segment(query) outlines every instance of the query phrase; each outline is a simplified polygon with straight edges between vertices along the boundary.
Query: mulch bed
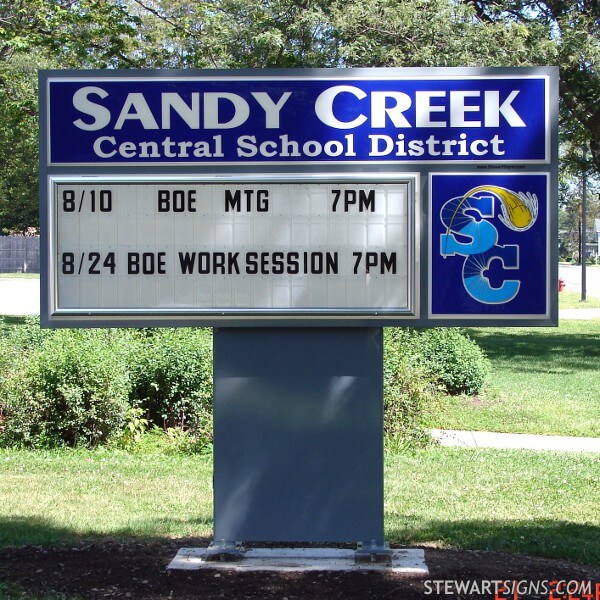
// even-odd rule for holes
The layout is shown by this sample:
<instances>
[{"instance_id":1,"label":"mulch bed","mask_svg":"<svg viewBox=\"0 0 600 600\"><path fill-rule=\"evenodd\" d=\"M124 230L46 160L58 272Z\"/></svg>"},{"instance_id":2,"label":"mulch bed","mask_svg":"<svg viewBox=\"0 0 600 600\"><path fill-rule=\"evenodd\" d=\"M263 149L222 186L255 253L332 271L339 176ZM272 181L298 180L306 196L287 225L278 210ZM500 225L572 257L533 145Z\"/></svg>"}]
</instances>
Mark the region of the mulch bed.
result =
<instances>
[{"instance_id":1,"label":"mulch bed","mask_svg":"<svg viewBox=\"0 0 600 600\"><path fill-rule=\"evenodd\" d=\"M18 585L21 589L43 597L50 594L63 595L66 600L76 597L94 600L106 598L131 598L136 600L259 599L342 599L346 600L436 598L494 598L494 593L477 593L485 581L600 581L600 569L556 560L494 552L426 548L425 553L430 575L424 578L369 572L254 573L216 570L166 572L166 567L181 547L207 547L209 539L120 543L112 540L81 544L71 547L24 547L0 549L0 582ZM513 595L505 592L496 597L517 600L524 598L537 598L573 600L575 596L539 593ZM471 582L473 587L459 593L454 586L454 581ZM580 600L600 600L600 583L597 596Z\"/></svg>"}]
</instances>

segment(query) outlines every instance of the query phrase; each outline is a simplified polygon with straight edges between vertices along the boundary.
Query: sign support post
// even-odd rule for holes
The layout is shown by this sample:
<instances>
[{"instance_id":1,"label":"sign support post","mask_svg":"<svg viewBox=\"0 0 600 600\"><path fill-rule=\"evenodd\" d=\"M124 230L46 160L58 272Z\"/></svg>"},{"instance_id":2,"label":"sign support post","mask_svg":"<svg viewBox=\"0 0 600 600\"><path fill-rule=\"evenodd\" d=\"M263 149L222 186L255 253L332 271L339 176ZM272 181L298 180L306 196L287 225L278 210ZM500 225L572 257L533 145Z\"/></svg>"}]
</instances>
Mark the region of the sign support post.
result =
<instances>
[{"instance_id":1,"label":"sign support post","mask_svg":"<svg viewBox=\"0 0 600 600\"><path fill-rule=\"evenodd\" d=\"M214 457L215 541L228 540L226 552L230 552L232 539L259 542L337 542L362 541L370 553L383 551L383 455L382 328L343 328L333 331L327 328L262 328L236 329L215 329L214 346Z\"/></svg>"}]
</instances>

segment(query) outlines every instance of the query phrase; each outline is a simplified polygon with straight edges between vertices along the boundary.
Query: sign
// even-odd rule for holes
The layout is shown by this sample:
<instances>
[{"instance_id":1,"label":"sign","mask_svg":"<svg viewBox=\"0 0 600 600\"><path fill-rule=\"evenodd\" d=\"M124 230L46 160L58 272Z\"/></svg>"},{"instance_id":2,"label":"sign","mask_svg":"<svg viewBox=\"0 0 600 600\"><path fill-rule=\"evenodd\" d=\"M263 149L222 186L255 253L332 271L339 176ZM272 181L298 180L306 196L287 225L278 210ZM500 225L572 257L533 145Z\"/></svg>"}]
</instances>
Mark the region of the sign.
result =
<instances>
[{"instance_id":1,"label":"sign","mask_svg":"<svg viewBox=\"0 0 600 600\"><path fill-rule=\"evenodd\" d=\"M57 259L54 313L61 315L146 313L156 315L180 313L218 317L225 312L249 316L268 312L290 316L293 312L317 317L332 311L350 315L372 315L373 311L389 315L414 315L414 193L412 180L365 182L365 178L352 181L318 182L312 180L284 182L281 177L257 181L171 180L94 181L72 178L53 178L51 194L57 233L51 254Z\"/></svg>"},{"instance_id":2,"label":"sign","mask_svg":"<svg viewBox=\"0 0 600 600\"><path fill-rule=\"evenodd\" d=\"M47 71L40 74L40 149L42 245L42 323L53 326L128 325L288 326L487 325L551 325L557 323L558 70L549 67L498 69L361 69L206 71Z\"/></svg>"},{"instance_id":3,"label":"sign","mask_svg":"<svg viewBox=\"0 0 600 600\"><path fill-rule=\"evenodd\" d=\"M312 76L289 71L284 75L242 75L160 76L121 75L117 77L52 77L48 79L49 162L53 165L227 164L388 163L547 163L550 157L549 76L488 73L484 75L438 76L408 69L398 76L396 71L367 71L370 76L354 77L348 73Z\"/></svg>"}]
</instances>

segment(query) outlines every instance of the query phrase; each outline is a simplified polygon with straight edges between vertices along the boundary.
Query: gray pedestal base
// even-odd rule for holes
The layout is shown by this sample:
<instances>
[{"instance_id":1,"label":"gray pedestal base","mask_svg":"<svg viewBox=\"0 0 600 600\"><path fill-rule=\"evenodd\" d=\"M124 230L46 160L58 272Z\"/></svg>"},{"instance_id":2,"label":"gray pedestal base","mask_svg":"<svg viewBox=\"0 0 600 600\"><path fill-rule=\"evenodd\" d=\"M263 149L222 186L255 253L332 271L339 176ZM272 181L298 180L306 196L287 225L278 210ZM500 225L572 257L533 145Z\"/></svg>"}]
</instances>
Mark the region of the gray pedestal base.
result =
<instances>
[{"instance_id":1,"label":"gray pedestal base","mask_svg":"<svg viewBox=\"0 0 600 600\"><path fill-rule=\"evenodd\" d=\"M253 542L350 542L373 540L376 547L383 547L383 471L382 330L378 328L306 329L223 329L214 331L214 539Z\"/></svg>"}]
</instances>

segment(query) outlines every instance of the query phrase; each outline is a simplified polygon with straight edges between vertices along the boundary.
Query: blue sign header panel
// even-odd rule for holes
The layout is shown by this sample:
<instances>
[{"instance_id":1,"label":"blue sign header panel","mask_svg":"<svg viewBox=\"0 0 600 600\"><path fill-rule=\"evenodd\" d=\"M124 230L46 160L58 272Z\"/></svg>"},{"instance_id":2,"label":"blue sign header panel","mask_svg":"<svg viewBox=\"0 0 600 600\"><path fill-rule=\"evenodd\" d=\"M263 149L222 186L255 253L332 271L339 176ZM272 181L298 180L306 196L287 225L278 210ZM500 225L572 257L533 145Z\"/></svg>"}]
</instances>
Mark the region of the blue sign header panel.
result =
<instances>
[{"instance_id":1,"label":"blue sign header panel","mask_svg":"<svg viewBox=\"0 0 600 600\"><path fill-rule=\"evenodd\" d=\"M430 314L431 318L471 318L475 316L485 319L522 318L548 318L550 311L549 184L549 174L474 175L470 174L433 174L431 178Z\"/></svg>"},{"instance_id":2,"label":"blue sign header panel","mask_svg":"<svg viewBox=\"0 0 600 600\"><path fill-rule=\"evenodd\" d=\"M424 75L425 70L407 70L400 76L397 71L372 70L373 76L319 72L296 75L233 75L222 72L197 76L127 75L120 72L110 76L49 77L47 84L48 161L50 165L139 165L250 164L439 163L444 164L491 163L546 164L550 161L549 75L543 73L466 75Z\"/></svg>"}]
</instances>

